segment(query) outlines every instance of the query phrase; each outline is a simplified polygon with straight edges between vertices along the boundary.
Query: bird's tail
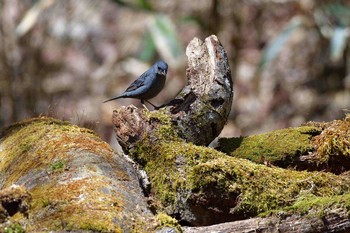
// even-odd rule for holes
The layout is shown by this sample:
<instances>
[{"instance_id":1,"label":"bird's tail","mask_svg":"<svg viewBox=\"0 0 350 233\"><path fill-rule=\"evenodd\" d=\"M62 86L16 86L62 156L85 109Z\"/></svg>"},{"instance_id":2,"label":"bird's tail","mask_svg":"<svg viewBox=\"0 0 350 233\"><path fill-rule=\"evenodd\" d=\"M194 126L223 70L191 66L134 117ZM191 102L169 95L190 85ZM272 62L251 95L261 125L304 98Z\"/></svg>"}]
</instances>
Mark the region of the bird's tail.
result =
<instances>
[{"instance_id":1,"label":"bird's tail","mask_svg":"<svg viewBox=\"0 0 350 233\"><path fill-rule=\"evenodd\" d=\"M122 96L116 96L118 97L114 97L110 99L108 99L102 102L104 103L114 100L124 97Z\"/></svg>"}]
</instances>

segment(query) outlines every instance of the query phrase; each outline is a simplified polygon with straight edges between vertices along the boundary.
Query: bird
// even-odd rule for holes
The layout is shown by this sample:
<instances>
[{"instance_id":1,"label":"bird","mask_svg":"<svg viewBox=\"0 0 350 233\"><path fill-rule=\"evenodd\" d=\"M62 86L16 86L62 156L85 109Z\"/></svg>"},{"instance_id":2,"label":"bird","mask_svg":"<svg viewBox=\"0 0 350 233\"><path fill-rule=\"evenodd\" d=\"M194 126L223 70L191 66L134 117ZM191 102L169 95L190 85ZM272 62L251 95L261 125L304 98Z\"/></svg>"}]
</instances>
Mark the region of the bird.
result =
<instances>
[{"instance_id":1,"label":"bird","mask_svg":"<svg viewBox=\"0 0 350 233\"><path fill-rule=\"evenodd\" d=\"M121 98L131 98L140 99L143 105L145 101L152 105L155 109L159 108L147 100L156 96L163 89L166 79L168 67L167 63L162 60L158 60L160 61L155 62L150 69L146 71L133 82L121 95L108 99L103 102L104 103Z\"/></svg>"}]
</instances>

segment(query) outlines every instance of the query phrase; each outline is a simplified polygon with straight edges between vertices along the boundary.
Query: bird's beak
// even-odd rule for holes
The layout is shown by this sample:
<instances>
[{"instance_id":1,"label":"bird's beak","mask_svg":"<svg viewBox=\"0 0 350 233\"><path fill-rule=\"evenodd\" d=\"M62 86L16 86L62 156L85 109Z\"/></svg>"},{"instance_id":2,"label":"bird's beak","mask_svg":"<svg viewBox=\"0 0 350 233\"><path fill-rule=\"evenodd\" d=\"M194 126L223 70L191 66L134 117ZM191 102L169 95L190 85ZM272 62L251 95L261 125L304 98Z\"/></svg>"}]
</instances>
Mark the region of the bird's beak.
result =
<instances>
[{"instance_id":1,"label":"bird's beak","mask_svg":"<svg viewBox=\"0 0 350 233\"><path fill-rule=\"evenodd\" d=\"M166 75L166 71L164 70L159 70L159 74L162 75L166 76L164 75Z\"/></svg>"}]
</instances>

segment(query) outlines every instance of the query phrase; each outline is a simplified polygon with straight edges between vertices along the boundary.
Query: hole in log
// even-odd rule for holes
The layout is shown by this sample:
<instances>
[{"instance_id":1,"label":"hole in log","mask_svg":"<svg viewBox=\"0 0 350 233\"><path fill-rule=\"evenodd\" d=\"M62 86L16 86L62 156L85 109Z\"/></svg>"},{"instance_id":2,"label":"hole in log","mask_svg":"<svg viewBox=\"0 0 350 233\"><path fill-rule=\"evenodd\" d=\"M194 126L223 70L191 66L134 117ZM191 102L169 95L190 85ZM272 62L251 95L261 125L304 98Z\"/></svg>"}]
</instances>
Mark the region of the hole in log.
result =
<instances>
[{"instance_id":1,"label":"hole in log","mask_svg":"<svg viewBox=\"0 0 350 233\"><path fill-rule=\"evenodd\" d=\"M175 114L181 111L183 111L187 113L191 108L190 107L193 102L197 99L197 96L192 92L191 92L185 96L184 96L183 100L184 99L179 105L176 105L170 110L172 114Z\"/></svg>"},{"instance_id":2,"label":"hole in log","mask_svg":"<svg viewBox=\"0 0 350 233\"><path fill-rule=\"evenodd\" d=\"M21 203L21 201L13 201L9 202L2 202L2 205L9 215L12 216L18 212L19 211L19 207Z\"/></svg>"},{"instance_id":3,"label":"hole in log","mask_svg":"<svg viewBox=\"0 0 350 233\"><path fill-rule=\"evenodd\" d=\"M223 105L224 101L224 100L223 98L219 98L217 99L212 99L210 102L211 106L214 106L212 107L217 108Z\"/></svg>"}]
</instances>

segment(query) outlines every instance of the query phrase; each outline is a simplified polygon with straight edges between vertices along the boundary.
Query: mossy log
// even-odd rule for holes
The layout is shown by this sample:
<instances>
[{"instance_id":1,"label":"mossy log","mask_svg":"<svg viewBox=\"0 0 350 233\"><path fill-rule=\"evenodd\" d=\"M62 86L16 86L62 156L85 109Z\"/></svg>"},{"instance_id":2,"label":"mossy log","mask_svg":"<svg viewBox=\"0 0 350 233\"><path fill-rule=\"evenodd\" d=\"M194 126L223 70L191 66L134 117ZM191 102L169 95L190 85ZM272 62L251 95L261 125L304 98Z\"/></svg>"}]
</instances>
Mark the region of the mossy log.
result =
<instances>
[{"instance_id":1,"label":"mossy log","mask_svg":"<svg viewBox=\"0 0 350 233\"><path fill-rule=\"evenodd\" d=\"M188 80L188 84L175 99L168 104L163 106L162 111L166 111L171 118L173 126L172 130L176 130L178 136L197 145L207 145L218 136L226 122L231 108L233 96L233 89L230 69L226 53L216 36L212 35L203 42L197 38L193 39L188 46L186 50L189 66L186 73ZM138 142L152 133L157 127L157 121L147 121L147 118L145 109L139 109L132 106L127 107L123 107L113 112L113 122L118 141L126 153Z\"/></svg>"},{"instance_id":2,"label":"mossy log","mask_svg":"<svg viewBox=\"0 0 350 233\"><path fill-rule=\"evenodd\" d=\"M131 165L125 162L123 157L114 153L112 149L92 132L55 119L47 118L32 119L14 125L1 133L0 148L1 168L0 217L4 222L0 226L9 229L19 229L23 227L27 232L84 230L105 232L118 231L152 232L160 224L176 226L175 220L160 212L164 211L177 217L183 225L206 225L232 221L236 222L204 228L186 228L185 231L193 232L239 224L238 232L247 232L261 229L262 232L272 232L276 229L283 232L296 232L296 228L304 232L346 232L350 227L347 211L350 207L349 178L347 173L340 175L322 172L295 171L251 162L245 159L232 157L213 149L187 143L172 131L171 119L160 111L147 114L148 121L158 121L160 127L154 132L156 137L148 137L132 149L131 155L144 166L152 183L150 195L152 208L161 213L154 217L148 209L138 183L137 178ZM336 151L332 146L326 151ZM257 216L266 216L263 218L253 218Z\"/></svg>"},{"instance_id":3,"label":"mossy log","mask_svg":"<svg viewBox=\"0 0 350 233\"><path fill-rule=\"evenodd\" d=\"M326 217L325 213L332 213L341 215L340 219L349 221L345 214L350 206L349 198L350 184L348 174L338 175L332 173L316 171L312 172L281 168L270 165L258 164L245 159L230 156L214 149L188 143L174 135L169 134L171 125L170 120L164 121L166 114L161 117L159 113L150 113L149 119L157 119L165 124L157 129L156 140L150 137L139 144L130 152L134 159L144 166L151 182L150 194L153 200L153 208L159 211L163 211L176 218L184 225L199 226L210 225L225 222L241 220L261 216L275 216L284 221L291 216L295 216L296 222L312 217L321 218ZM304 127L288 129L292 135L298 130L302 132L306 129ZM284 232L292 232L294 226L290 224L290 230L284 229ZM300 147L295 147L294 154L298 151ZM309 131L313 128L308 126Z\"/></svg>"},{"instance_id":4,"label":"mossy log","mask_svg":"<svg viewBox=\"0 0 350 233\"><path fill-rule=\"evenodd\" d=\"M2 132L0 138L0 233L5 229L9 232L23 232L15 230L23 229L27 232L69 231L104 232L151 232L161 225L160 220L152 214L147 205L133 167L123 156L116 154L110 146L90 130L81 128L56 119L42 117L24 121L13 125Z\"/></svg>"},{"instance_id":5,"label":"mossy log","mask_svg":"<svg viewBox=\"0 0 350 233\"><path fill-rule=\"evenodd\" d=\"M229 138L219 138L219 145L216 149L234 157L245 158L257 163L262 163L268 165L273 165L285 168L291 168L297 170L320 171L326 171L339 174L350 170L350 115L347 115L344 120L336 120L329 122L309 122L300 127L290 128L278 130L262 134L243 137Z\"/></svg>"},{"instance_id":6,"label":"mossy log","mask_svg":"<svg viewBox=\"0 0 350 233\"><path fill-rule=\"evenodd\" d=\"M250 218L255 222L264 221L269 222L272 228L262 229L257 226L246 231L272 231L293 232L297 229L307 232L338 232L350 230L350 222L347 214L350 206L350 184L348 174L343 172L348 169L347 165L349 146L349 131L348 118L341 122L329 123L310 123L304 126L280 130L261 135L231 139L220 139L220 149L226 153L211 148L203 147L218 135L226 121L233 95L229 69L225 52L215 37L211 36L203 43L196 39L192 41L187 49L189 60L189 68L186 73L190 84L169 104L157 111L149 111L131 106L113 111L113 121L117 138L126 153L130 154L144 169L148 175L151 186L149 190L150 204L155 211L163 211L179 220L182 225L203 226L233 221L240 222ZM218 85L220 91L210 89L212 83ZM315 224L316 229L310 228L309 224ZM331 168L336 160L338 167ZM217 49L207 49L211 46ZM187 227L188 231L195 229ZM207 51L220 51L212 53Z\"/></svg>"}]
</instances>

